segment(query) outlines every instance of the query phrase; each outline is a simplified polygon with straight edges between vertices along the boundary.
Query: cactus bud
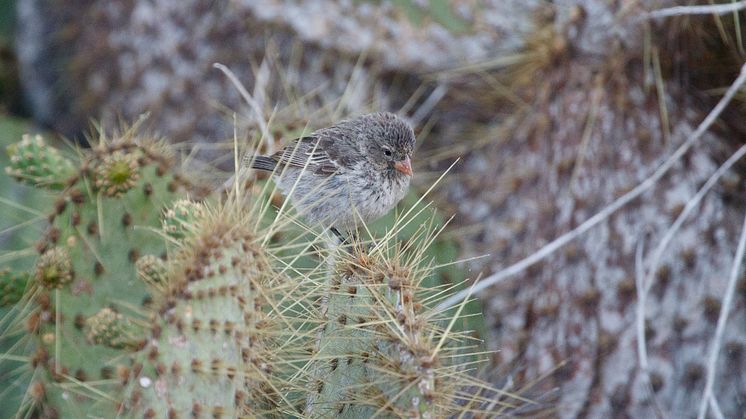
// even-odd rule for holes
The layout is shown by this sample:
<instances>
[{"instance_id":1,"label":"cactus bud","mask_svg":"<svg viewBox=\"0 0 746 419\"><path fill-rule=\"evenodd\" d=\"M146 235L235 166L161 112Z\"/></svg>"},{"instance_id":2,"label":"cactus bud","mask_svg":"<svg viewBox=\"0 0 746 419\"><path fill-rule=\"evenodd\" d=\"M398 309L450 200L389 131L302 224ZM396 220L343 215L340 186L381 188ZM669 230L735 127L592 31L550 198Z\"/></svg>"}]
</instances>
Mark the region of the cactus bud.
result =
<instances>
[{"instance_id":1,"label":"cactus bud","mask_svg":"<svg viewBox=\"0 0 746 419\"><path fill-rule=\"evenodd\" d=\"M95 168L94 172L95 186L107 196L112 197L116 197L122 195L132 188L140 177L139 166L136 157L131 154L125 154L121 152L116 152L104 157Z\"/></svg>"},{"instance_id":2,"label":"cactus bud","mask_svg":"<svg viewBox=\"0 0 746 419\"><path fill-rule=\"evenodd\" d=\"M71 161L60 155L57 149L48 146L40 135L32 137L26 133L21 141L7 147L7 152L10 158L10 165L5 168L6 173L18 180L34 186L43 186L52 189L62 189L65 185L65 181L75 173L75 169Z\"/></svg>"},{"instance_id":3,"label":"cactus bud","mask_svg":"<svg viewBox=\"0 0 746 419\"><path fill-rule=\"evenodd\" d=\"M58 289L71 282L73 278L72 262L69 255L65 249L57 247L49 250L42 255L37 263L35 277L36 281L45 288L52 289Z\"/></svg>"},{"instance_id":4,"label":"cactus bud","mask_svg":"<svg viewBox=\"0 0 746 419\"><path fill-rule=\"evenodd\" d=\"M138 328L127 318L109 308L103 308L93 316L87 319L85 323L86 327L86 337L89 342L94 344L101 345L116 349L131 348L137 347L137 339L134 337L142 334L138 332Z\"/></svg>"},{"instance_id":5,"label":"cactus bud","mask_svg":"<svg viewBox=\"0 0 746 419\"><path fill-rule=\"evenodd\" d=\"M8 269L0 270L0 307L8 306L14 304L19 301L22 297L28 281L29 275L26 273L15 272Z\"/></svg>"},{"instance_id":6,"label":"cactus bud","mask_svg":"<svg viewBox=\"0 0 746 419\"><path fill-rule=\"evenodd\" d=\"M140 279L144 282L151 285L163 285L166 281L167 268L165 262L161 259L153 255L146 255L139 258L136 263L137 274Z\"/></svg>"}]
</instances>

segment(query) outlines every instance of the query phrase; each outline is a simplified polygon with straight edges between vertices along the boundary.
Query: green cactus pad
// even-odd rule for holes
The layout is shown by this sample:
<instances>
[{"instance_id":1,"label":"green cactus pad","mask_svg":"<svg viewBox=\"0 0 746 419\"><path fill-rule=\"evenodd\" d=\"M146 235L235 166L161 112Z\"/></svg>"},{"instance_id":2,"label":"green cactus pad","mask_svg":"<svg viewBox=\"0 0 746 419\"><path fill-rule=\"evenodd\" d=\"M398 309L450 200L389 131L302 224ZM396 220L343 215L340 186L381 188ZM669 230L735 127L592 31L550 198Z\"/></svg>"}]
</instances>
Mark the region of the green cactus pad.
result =
<instances>
[{"instance_id":1,"label":"green cactus pad","mask_svg":"<svg viewBox=\"0 0 746 419\"><path fill-rule=\"evenodd\" d=\"M173 165L160 144L147 138L138 138L131 129L113 140L102 139L99 145L82 156L78 171L58 198L49 219L51 223L47 233L37 246L42 253L37 264L36 281L40 293L49 303L48 315L41 316L35 331L38 337L39 350L50 354L39 366L46 373L38 375L44 388L44 407L55 411L62 417L82 417L86 414L112 418L119 412L123 389L128 380L131 358L143 339L132 324L144 322L151 298L147 284L138 279L136 261L144 254L161 255L166 253L166 241L158 231L161 225L160 214L179 197L179 192L190 187L175 172Z\"/></svg>"},{"instance_id":2,"label":"green cactus pad","mask_svg":"<svg viewBox=\"0 0 746 419\"><path fill-rule=\"evenodd\" d=\"M169 261L169 288L155 300L159 306L151 322L155 325L148 345L143 349L132 384L126 408L143 417L191 417L195 412L206 417L259 416L274 408L276 387L270 378L276 367L271 361L273 355L267 346L277 333L266 313L272 305L268 299L278 288L271 265L250 231L225 211L216 211L193 227L198 235L185 238L178 251Z\"/></svg>"}]
</instances>

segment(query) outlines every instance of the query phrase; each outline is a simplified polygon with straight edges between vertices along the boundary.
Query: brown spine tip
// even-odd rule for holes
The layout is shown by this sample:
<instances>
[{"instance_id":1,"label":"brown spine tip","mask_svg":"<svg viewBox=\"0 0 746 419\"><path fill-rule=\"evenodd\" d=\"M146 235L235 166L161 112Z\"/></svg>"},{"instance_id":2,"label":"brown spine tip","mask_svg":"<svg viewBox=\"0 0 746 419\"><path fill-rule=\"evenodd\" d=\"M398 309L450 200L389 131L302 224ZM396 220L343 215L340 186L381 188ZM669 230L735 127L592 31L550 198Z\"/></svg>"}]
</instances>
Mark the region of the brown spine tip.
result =
<instances>
[{"instance_id":1,"label":"brown spine tip","mask_svg":"<svg viewBox=\"0 0 746 419\"><path fill-rule=\"evenodd\" d=\"M237 390L234 396L234 400L235 406L242 406L247 397L247 393L241 390Z\"/></svg>"},{"instance_id":2,"label":"brown spine tip","mask_svg":"<svg viewBox=\"0 0 746 419\"><path fill-rule=\"evenodd\" d=\"M129 380L130 373L130 369L129 368L121 364L116 366L116 373L117 377L122 384L126 385Z\"/></svg>"},{"instance_id":3,"label":"brown spine tip","mask_svg":"<svg viewBox=\"0 0 746 419\"><path fill-rule=\"evenodd\" d=\"M59 241L61 234L61 232L59 228L55 227L51 227L48 231L47 235L49 243L55 244Z\"/></svg>"},{"instance_id":4,"label":"brown spine tip","mask_svg":"<svg viewBox=\"0 0 746 419\"><path fill-rule=\"evenodd\" d=\"M134 376L138 376L141 374L143 366L141 363L135 363L132 367L132 369Z\"/></svg>"},{"instance_id":5,"label":"brown spine tip","mask_svg":"<svg viewBox=\"0 0 746 419\"><path fill-rule=\"evenodd\" d=\"M179 376L181 372L181 368L180 364L176 361L174 361L171 366L171 374L177 377Z\"/></svg>"},{"instance_id":6,"label":"brown spine tip","mask_svg":"<svg viewBox=\"0 0 746 419\"><path fill-rule=\"evenodd\" d=\"M101 263L97 261L94 265L94 274L97 276L101 276L104 272L105 271L104 267Z\"/></svg>"},{"instance_id":7,"label":"brown spine tip","mask_svg":"<svg viewBox=\"0 0 746 419\"><path fill-rule=\"evenodd\" d=\"M49 358L48 355L48 351L43 347L39 347L35 352L31 358L31 363L34 368L38 367L38 366L46 364Z\"/></svg>"},{"instance_id":8,"label":"brown spine tip","mask_svg":"<svg viewBox=\"0 0 746 419\"><path fill-rule=\"evenodd\" d=\"M195 401L192 405L192 409L191 413L193 418L197 418L200 417L202 409L201 405L200 403Z\"/></svg>"},{"instance_id":9,"label":"brown spine tip","mask_svg":"<svg viewBox=\"0 0 746 419\"><path fill-rule=\"evenodd\" d=\"M71 224L72 226L76 226L80 225L81 221L81 216L79 212L75 211L71 213Z\"/></svg>"},{"instance_id":10,"label":"brown spine tip","mask_svg":"<svg viewBox=\"0 0 746 419\"><path fill-rule=\"evenodd\" d=\"M75 375L74 375L77 380L83 382L87 381L87 375L85 371L81 368L80 368L76 370Z\"/></svg>"},{"instance_id":11,"label":"brown spine tip","mask_svg":"<svg viewBox=\"0 0 746 419\"><path fill-rule=\"evenodd\" d=\"M82 204L85 200L85 196L84 196L83 192L78 189L72 189L70 193L70 198L71 200L74 204L78 205Z\"/></svg>"},{"instance_id":12,"label":"brown spine tip","mask_svg":"<svg viewBox=\"0 0 746 419\"><path fill-rule=\"evenodd\" d=\"M201 373L202 371L202 363L201 361L197 359L193 359L191 362L190 366L193 373Z\"/></svg>"},{"instance_id":13,"label":"brown spine tip","mask_svg":"<svg viewBox=\"0 0 746 419\"><path fill-rule=\"evenodd\" d=\"M41 320L40 313L34 312L29 315L26 321L25 325L26 331L30 334L37 333Z\"/></svg>"},{"instance_id":14,"label":"brown spine tip","mask_svg":"<svg viewBox=\"0 0 746 419\"><path fill-rule=\"evenodd\" d=\"M156 324L155 326L154 324L151 330L152 330L152 335L153 339L159 339L161 335L162 330L161 326Z\"/></svg>"},{"instance_id":15,"label":"brown spine tip","mask_svg":"<svg viewBox=\"0 0 746 419\"><path fill-rule=\"evenodd\" d=\"M86 322L86 318L83 314L79 313L75 315L74 320L74 327L78 330L82 330L85 326Z\"/></svg>"},{"instance_id":16,"label":"brown spine tip","mask_svg":"<svg viewBox=\"0 0 746 419\"><path fill-rule=\"evenodd\" d=\"M42 310L48 310L51 306L51 301L48 293L40 293L36 299L37 303Z\"/></svg>"},{"instance_id":17,"label":"brown spine tip","mask_svg":"<svg viewBox=\"0 0 746 419\"><path fill-rule=\"evenodd\" d=\"M45 394L45 388L42 382L38 381L34 381L29 388L29 393L35 401L40 402L44 398Z\"/></svg>"},{"instance_id":18,"label":"brown spine tip","mask_svg":"<svg viewBox=\"0 0 746 419\"><path fill-rule=\"evenodd\" d=\"M210 368L213 373L217 373L222 367L222 360L216 358L211 361L211 363Z\"/></svg>"},{"instance_id":19,"label":"brown spine tip","mask_svg":"<svg viewBox=\"0 0 746 419\"><path fill-rule=\"evenodd\" d=\"M65 210L67 206L67 201L63 198L59 198L55 203L54 205L55 209L55 213L58 215L62 214Z\"/></svg>"},{"instance_id":20,"label":"brown spine tip","mask_svg":"<svg viewBox=\"0 0 746 419\"><path fill-rule=\"evenodd\" d=\"M124 213L122 217L121 222L124 227L129 227L132 223L132 217L130 213Z\"/></svg>"}]
</instances>

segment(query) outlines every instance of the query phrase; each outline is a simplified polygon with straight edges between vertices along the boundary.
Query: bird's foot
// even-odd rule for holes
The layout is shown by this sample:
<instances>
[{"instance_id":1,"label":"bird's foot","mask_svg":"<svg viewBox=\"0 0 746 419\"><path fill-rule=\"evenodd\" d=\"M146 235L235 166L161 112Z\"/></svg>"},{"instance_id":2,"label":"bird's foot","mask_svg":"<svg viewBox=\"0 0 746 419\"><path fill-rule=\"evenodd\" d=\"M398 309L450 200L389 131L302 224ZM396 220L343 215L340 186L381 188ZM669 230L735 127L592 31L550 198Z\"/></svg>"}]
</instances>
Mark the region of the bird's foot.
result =
<instances>
[{"instance_id":1,"label":"bird's foot","mask_svg":"<svg viewBox=\"0 0 746 419\"><path fill-rule=\"evenodd\" d=\"M330 230L337 238L339 241L339 246L341 246L350 253L353 253L352 246L359 242L358 236L353 232L348 232L347 236L343 235L337 228L331 226Z\"/></svg>"}]
</instances>

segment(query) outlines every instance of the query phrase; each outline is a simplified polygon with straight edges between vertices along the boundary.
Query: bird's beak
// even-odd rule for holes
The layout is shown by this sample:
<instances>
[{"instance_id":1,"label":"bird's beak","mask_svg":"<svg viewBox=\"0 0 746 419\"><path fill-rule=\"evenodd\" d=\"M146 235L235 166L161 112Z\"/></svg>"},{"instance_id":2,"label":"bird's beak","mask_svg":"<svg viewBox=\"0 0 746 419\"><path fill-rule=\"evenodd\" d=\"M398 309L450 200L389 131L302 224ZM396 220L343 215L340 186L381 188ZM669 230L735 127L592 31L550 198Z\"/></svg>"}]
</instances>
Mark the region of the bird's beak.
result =
<instances>
[{"instance_id":1,"label":"bird's beak","mask_svg":"<svg viewBox=\"0 0 746 419\"><path fill-rule=\"evenodd\" d=\"M404 160L394 163L394 167L396 170L409 176L413 176L413 170L412 170L410 158L407 156Z\"/></svg>"}]
</instances>

